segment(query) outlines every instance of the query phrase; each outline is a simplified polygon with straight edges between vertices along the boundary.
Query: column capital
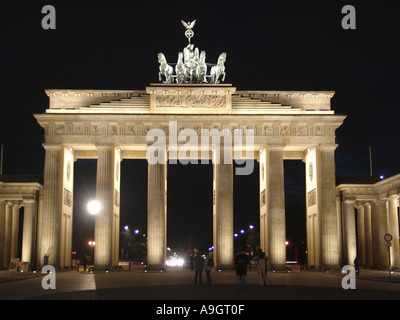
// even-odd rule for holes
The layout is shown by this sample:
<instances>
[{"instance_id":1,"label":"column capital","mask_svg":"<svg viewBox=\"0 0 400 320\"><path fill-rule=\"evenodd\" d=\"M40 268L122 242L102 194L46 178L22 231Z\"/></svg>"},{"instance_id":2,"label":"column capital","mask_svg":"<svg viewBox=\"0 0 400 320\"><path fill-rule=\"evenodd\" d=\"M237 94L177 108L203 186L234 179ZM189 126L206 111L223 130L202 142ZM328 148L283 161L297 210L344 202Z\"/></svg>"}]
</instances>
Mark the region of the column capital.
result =
<instances>
[{"instance_id":1,"label":"column capital","mask_svg":"<svg viewBox=\"0 0 400 320\"><path fill-rule=\"evenodd\" d=\"M104 143L105 144L98 143L100 144L95 144L95 147L98 149L112 149L116 148L116 146L112 144L108 144Z\"/></svg>"},{"instance_id":2,"label":"column capital","mask_svg":"<svg viewBox=\"0 0 400 320\"><path fill-rule=\"evenodd\" d=\"M325 144L321 145L318 145L317 148L319 150L327 150L327 151L331 150L335 150L338 146L337 144Z\"/></svg>"},{"instance_id":3,"label":"column capital","mask_svg":"<svg viewBox=\"0 0 400 320\"><path fill-rule=\"evenodd\" d=\"M63 146L60 144L49 144L46 143L42 144L43 148L47 151L48 150L57 150L57 151L61 150L64 146Z\"/></svg>"},{"instance_id":4,"label":"column capital","mask_svg":"<svg viewBox=\"0 0 400 320\"><path fill-rule=\"evenodd\" d=\"M271 151L283 151L285 147L285 145L267 145L265 148L266 150Z\"/></svg>"}]
</instances>

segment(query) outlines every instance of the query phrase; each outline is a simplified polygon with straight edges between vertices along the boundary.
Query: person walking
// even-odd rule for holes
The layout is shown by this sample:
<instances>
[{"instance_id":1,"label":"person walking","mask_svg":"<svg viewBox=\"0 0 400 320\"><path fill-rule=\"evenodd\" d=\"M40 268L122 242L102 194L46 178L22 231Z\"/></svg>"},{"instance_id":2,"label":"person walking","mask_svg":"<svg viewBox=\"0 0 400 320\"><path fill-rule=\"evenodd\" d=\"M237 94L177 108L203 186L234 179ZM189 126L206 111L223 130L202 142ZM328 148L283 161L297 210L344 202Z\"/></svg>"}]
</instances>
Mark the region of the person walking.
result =
<instances>
[{"instance_id":1,"label":"person walking","mask_svg":"<svg viewBox=\"0 0 400 320\"><path fill-rule=\"evenodd\" d=\"M204 265L204 260L201 256L199 252L197 252L194 261L195 275L194 279L194 283L197 284L197 278L199 278L199 283L202 284L202 273Z\"/></svg>"},{"instance_id":2,"label":"person walking","mask_svg":"<svg viewBox=\"0 0 400 320\"><path fill-rule=\"evenodd\" d=\"M259 283L260 286L266 286L268 285L267 276L267 261L268 259L264 252L260 249L259 248L256 254L252 259L257 261L257 268Z\"/></svg>"},{"instance_id":3,"label":"person walking","mask_svg":"<svg viewBox=\"0 0 400 320\"><path fill-rule=\"evenodd\" d=\"M246 254L243 250L240 250L240 251L236 256L234 260L235 266L236 274L238 277L238 281L239 289L243 288L246 286L247 266L249 264L249 260Z\"/></svg>"},{"instance_id":4,"label":"person walking","mask_svg":"<svg viewBox=\"0 0 400 320\"><path fill-rule=\"evenodd\" d=\"M211 255L209 254L208 253L205 262L205 270L207 278L207 284L211 285L212 284L211 275L210 273L214 265L213 259Z\"/></svg>"}]
</instances>

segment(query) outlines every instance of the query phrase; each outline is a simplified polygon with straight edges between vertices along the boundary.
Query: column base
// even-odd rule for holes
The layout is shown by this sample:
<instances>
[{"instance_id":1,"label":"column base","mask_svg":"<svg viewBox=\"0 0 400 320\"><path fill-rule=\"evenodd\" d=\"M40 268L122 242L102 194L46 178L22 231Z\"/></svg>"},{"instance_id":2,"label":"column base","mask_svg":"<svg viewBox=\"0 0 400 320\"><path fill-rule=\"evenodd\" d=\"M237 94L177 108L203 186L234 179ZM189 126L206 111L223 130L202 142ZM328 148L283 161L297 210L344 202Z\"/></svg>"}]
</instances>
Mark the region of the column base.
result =
<instances>
[{"instance_id":1,"label":"column base","mask_svg":"<svg viewBox=\"0 0 400 320\"><path fill-rule=\"evenodd\" d=\"M231 270L235 270L235 266L233 264L231 265L220 265L215 268L216 270L220 271Z\"/></svg>"},{"instance_id":2,"label":"column base","mask_svg":"<svg viewBox=\"0 0 400 320\"><path fill-rule=\"evenodd\" d=\"M112 271L112 266L108 265L95 265L93 268L93 272L96 273L107 273L111 271Z\"/></svg>"},{"instance_id":3,"label":"column base","mask_svg":"<svg viewBox=\"0 0 400 320\"><path fill-rule=\"evenodd\" d=\"M155 265L147 265L144 269L145 272L165 272L165 266L162 264L157 264Z\"/></svg>"}]
</instances>

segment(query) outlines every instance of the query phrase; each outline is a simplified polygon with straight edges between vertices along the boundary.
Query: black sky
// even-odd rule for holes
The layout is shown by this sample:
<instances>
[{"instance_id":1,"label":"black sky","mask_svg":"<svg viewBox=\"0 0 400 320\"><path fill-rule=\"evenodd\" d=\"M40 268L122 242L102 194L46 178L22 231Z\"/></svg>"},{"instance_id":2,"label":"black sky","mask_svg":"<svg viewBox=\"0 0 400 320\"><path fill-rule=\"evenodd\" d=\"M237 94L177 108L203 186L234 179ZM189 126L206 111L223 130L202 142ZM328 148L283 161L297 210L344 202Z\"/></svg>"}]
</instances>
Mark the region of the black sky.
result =
<instances>
[{"instance_id":1,"label":"black sky","mask_svg":"<svg viewBox=\"0 0 400 320\"><path fill-rule=\"evenodd\" d=\"M4 174L19 174L42 173L44 164L43 131L31 114L44 113L49 104L44 89L143 89L151 83L158 82L157 52L163 52L172 63L187 42L180 20L191 21L196 19L194 45L207 52L207 61L215 61L221 52L227 52L226 81L240 90L331 90L337 92L331 101L335 113L347 115L345 122L337 131L336 167L338 176L369 176L368 146L372 146L373 174L387 177L400 173L398 94L399 90L400 24L399 19L400 5L399 1L189 1L49 1L6 1L2 2L0 13L1 65L0 88L1 92L0 143L5 146ZM168 170L168 240L171 245L181 246L192 235L192 245L211 244L212 180L212 169L210 165L190 166L170 166ZM147 194L147 163L139 161L124 161L122 165L121 224L145 229ZM285 176L288 237L304 233L304 168L301 161L294 163L287 161ZM258 166L252 176L235 178L235 226L237 230L250 224L258 225ZM76 230L90 222L83 209L87 198L94 194L96 167L95 161L77 161L75 175L78 182L74 201ZM56 8L56 30L45 30L41 28L42 6L50 4ZM341 25L342 7L351 3L356 9L356 30L344 30Z\"/></svg>"}]
</instances>

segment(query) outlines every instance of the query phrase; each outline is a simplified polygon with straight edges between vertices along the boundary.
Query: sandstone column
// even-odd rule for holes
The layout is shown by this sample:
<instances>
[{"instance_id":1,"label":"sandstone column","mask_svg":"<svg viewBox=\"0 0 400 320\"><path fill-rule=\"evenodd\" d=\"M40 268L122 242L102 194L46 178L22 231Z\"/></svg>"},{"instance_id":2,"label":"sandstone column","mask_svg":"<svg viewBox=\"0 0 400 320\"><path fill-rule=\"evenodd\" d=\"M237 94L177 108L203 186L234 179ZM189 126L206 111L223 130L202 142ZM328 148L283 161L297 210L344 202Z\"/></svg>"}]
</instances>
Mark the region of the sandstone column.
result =
<instances>
[{"instance_id":1,"label":"sandstone column","mask_svg":"<svg viewBox=\"0 0 400 320\"><path fill-rule=\"evenodd\" d=\"M225 157L225 153L222 148L215 148L213 156L214 184L214 215L213 220L214 240L214 251L216 268L223 269L233 269L234 249L233 216L233 168L232 157Z\"/></svg>"},{"instance_id":2,"label":"sandstone column","mask_svg":"<svg viewBox=\"0 0 400 320\"><path fill-rule=\"evenodd\" d=\"M37 203L34 199L29 201L25 200L24 217L23 225L22 248L22 255L21 260L24 262L29 262L30 265L35 262L33 260L35 248L34 247L35 242L36 226Z\"/></svg>"},{"instance_id":3,"label":"sandstone column","mask_svg":"<svg viewBox=\"0 0 400 320\"><path fill-rule=\"evenodd\" d=\"M14 204L12 208L12 220L11 239L11 258L17 258L18 256L18 241L19 221L19 210L20 206L18 204Z\"/></svg>"},{"instance_id":4,"label":"sandstone column","mask_svg":"<svg viewBox=\"0 0 400 320\"><path fill-rule=\"evenodd\" d=\"M353 265L357 254L356 230L355 215L354 206L355 200L345 200L343 203L343 235L344 257L345 259L344 264Z\"/></svg>"},{"instance_id":5,"label":"sandstone column","mask_svg":"<svg viewBox=\"0 0 400 320\"><path fill-rule=\"evenodd\" d=\"M360 204L357 207L357 221L358 241L358 254L361 267L366 265L366 254L365 247L366 249L365 238L365 221L364 206Z\"/></svg>"},{"instance_id":6,"label":"sandstone column","mask_svg":"<svg viewBox=\"0 0 400 320\"><path fill-rule=\"evenodd\" d=\"M365 231L365 260L366 266L370 267L373 266L373 262L372 243L372 235L371 214L371 205L370 203L366 203L365 205L364 203Z\"/></svg>"},{"instance_id":7,"label":"sandstone column","mask_svg":"<svg viewBox=\"0 0 400 320\"><path fill-rule=\"evenodd\" d=\"M38 242L38 259L40 262L40 266L43 266L44 255L49 255L49 264L51 265L58 266L59 260L59 254L58 250L59 246L59 238L61 218L61 205L62 193L60 180L62 179L61 168L61 146L43 145L46 151L45 158L44 176L43 199L43 206L40 224L41 228L40 233L41 237Z\"/></svg>"},{"instance_id":8,"label":"sandstone column","mask_svg":"<svg viewBox=\"0 0 400 320\"><path fill-rule=\"evenodd\" d=\"M5 202L1 201L0 202L0 268L4 267L3 266L4 260L4 256L5 238L5 220L6 206Z\"/></svg>"},{"instance_id":9,"label":"sandstone column","mask_svg":"<svg viewBox=\"0 0 400 320\"><path fill-rule=\"evenodd\" d=\"M11 255L11 240L12 220L12 206L14 206L10 203L6 203L5 218L5 233L4 248L4 252L3 267L8 268L9 266Z\"/></svg>"},{"instance_id":10,"label":"sandstone column","mask_svg":"<svg viewBox=\"0 0 400 320\"><path fill-rule=\"evenodd\" d=\"M374 268L381 269L387 269L389 264L388 257L388 251L384 237L385 234L388 233L388 225L387 200L378 200L373 203L372 208L372 232L373 254L373 264Z\"/></svg>"},{"instance_id":11,"label":"sandstone column","mask_svg":"<svg viewBox=\"0 0 400 320\"><path fill-rule=\"evenodd\" d=\"M267 198L268 194L267 185L267 181L268 177L267 173L268 161L268 150L264 147L260 150L259 159L259 174L260 206L260 246L264 253L265 252L268 257L269 255L268 228L268 218L267 220L268 214L268 202Z\"/></svg>"},{"instance_id":12,"label":"sandstone column","mask_svg":"<svg viewBox=\"0 0 400 320\"><path fill-rule=\"evenodd\" d=\"M286 239L285 214L285 204L284 181L283 152L283 147L268 147L268 154L269 161L267 171L268 169L268 183L267 187L268 193L268 218L269 228L268 232L269 236L269 264L272 269L284 269L286 265L286 247L285 243Z\"/></svg>"},{"instance_id":13,"label":"sandstone column","mask_svg":"<svg viewBox=\"0 0 400 320\"><path fill-rule=\"evenodd\" d=\"M94 236L96 245L94 248L94 269L97 271L103 271L110 270L112 266L112 233L113 211L113 146L97 146L98 153L97 168L96 193L96 200L100 202L101 208L100 212L95 216L95 225Z\"/></svg>"},{"instance_id":14,"label":"sandstone column","mask_svg":"<svg viewBox=\"0 0 400 320\"><path fill-rule=\"evenodd\" d=\"M317 194L319 194L320 208L321 243L322 267L329 269L336 269L340 268L340 246L338 226L338 218L336 208L336 196L335 192L336 188L335 183L335 157L334 153L337 145L333 146L319 146L319 155L318 176L319 178Z\"/></svg>"},{"instance_id":15,"label":"sandstone column","mask_svg":"<svg viewBox=\"0 0 400 320\"><path fill-rule=\"evenodd\" d=\"M400 263L399 240L399 225L397 204L398 200L398 195L389 198L389 232L393 237L391 249L391 267L396 269L400 268Z\"/></svg>"},{"instance_id":16,"label":"sandstone column","mask_svg":"<svg viewBox=\"0 0 400 320\"><path fill-rule=\"evenodd\" d=\"M165 160L156 163L148 162L148 197L147 230L147 237L148 241L147 248L147 269L160 270L165 268L166 250L167 243L166 240L167 198L167 172L166 151L159 149L159 152L163 152L164 156L159 157Z\"/></svg>"}]
</instances>

